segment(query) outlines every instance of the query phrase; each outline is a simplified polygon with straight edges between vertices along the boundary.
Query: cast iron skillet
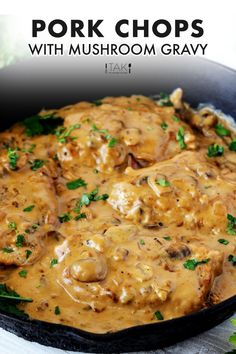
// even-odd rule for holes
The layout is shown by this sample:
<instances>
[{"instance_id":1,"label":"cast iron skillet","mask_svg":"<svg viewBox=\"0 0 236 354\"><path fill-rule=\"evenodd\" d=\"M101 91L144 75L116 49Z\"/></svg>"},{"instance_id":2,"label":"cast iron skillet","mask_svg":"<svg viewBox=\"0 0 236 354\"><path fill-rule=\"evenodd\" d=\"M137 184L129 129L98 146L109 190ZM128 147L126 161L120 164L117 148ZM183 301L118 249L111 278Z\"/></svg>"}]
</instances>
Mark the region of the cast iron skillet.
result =
<instances>
[{"instance_id":1,"label":"cast iron skillet","mask_svg":"<svg viewBox=\"0 0 236 354\"><path fill-rule=\"evenodd\" d=\"M119 63L127 62L132 64L132 74L104 74L104 64L115 61L111 58L105 58L104 61L91 58L70 60L45 58L25 62L0 71L0 129L4 129L14 122L39 111L42 107L53 108L76 102L83 99L91 100L108 95L129 95L135 93L141 93L147 95L152 95L162 91L170 93L175 87L182 87L186 93L184 98L194 106L200 103L210 103L227 114L236 118L236 72L230 69L209 61L198 58L176 59L166 57L163 61L159 58L151 58L117 61ZM220 323L234 313L236 309L236 296L233 297L217 305L183 317L167 321L133 327L113 333L103 334L95 334L66 326L47 323L42 321L20 319L12 315L0 313L0 326L9 331L28 340L63 349L87 352L130 352L160 348L200 333Z\"/></svg>"}]
</instances>

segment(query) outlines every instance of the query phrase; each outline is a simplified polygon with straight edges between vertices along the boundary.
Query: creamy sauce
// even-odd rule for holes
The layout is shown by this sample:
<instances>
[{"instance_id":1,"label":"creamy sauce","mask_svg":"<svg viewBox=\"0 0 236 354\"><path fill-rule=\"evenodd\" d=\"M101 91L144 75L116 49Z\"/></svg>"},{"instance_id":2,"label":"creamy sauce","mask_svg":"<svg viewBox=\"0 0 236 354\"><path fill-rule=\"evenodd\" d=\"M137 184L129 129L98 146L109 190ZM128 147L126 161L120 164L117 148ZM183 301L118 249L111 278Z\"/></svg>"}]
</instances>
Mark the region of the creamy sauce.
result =
<instances>
[{"instance_id":1,"label":"creamy sauce","mask_svg":"<svg viewBox=\"0 0 236 354\"><path fill-rule=\"evenodd\" d=\"M20 305L32 318L67 325L98 333L103 333L141 324L159 321L161 316L165 320L184 315L221 301L236 294L235 281L236 268L228 255L236 256L235 241L235 223L227 219L227 215L236 216L236 152L230 150L229 146L236 134L210 110L194 111L182 102L182 93L177 89L167 100L156 102L144 96L106 98L96 104L84 102L55 111L41 112L41 117L51 114L64 120L57 134L27 136L25 124L17 124L0 135L0 233L0 280L22 296L32 298L34 302ZM225 148L209 158L209 147L213 143ZM18 274L23 270L27 270L23 277Z\"/></svg>"}]
</instances>

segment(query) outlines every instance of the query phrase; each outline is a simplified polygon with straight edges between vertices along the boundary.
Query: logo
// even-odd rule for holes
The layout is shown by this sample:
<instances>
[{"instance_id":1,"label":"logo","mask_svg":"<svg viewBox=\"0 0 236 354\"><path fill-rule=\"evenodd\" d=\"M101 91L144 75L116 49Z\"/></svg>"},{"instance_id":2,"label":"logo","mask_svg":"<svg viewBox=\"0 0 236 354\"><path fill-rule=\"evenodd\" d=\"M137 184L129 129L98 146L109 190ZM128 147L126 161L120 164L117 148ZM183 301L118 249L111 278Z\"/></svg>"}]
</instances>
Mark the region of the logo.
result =
<instances>
[{"instance_id":1,"label":"logo","mask_svg":"<svg viewBox=\"0 0 236 354\"><path fill-rule=\"evenodd\" d=\"M132 64L130 63L105 63L105 74L131 74L132 66Z\"/></svg>"}]
</instances>

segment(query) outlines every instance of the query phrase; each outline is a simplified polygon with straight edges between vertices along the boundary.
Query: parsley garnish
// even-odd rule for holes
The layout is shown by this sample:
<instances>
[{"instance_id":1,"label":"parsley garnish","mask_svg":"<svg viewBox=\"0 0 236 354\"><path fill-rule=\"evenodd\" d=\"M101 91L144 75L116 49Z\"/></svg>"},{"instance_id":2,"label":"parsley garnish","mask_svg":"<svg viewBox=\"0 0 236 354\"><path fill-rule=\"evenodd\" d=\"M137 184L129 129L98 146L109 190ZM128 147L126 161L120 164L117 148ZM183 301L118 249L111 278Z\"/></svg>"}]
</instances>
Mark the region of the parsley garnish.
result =
<instances>
[{"instance_id":1,"label":"parsley garnish","mask_svg":"<svg viewBox=\"0 0 236 354\"><path fill-rule=\"evenodd\" d=\"M98 99L99 100L95 100L91 103L94 104L95 106L99 106L103 104L103 102L102 101Z\"/></svg>"},{"instance_id":2,"label":"parsley garnish","mask_svg":"<svg viewBox=\"0 0 236 354\"><path fill-rule=\"evenodd\" d=\"M10 149L8 149L8 153L9 165L11 170L16 170L17 168L17 160L19 159L19 155L17 153L17 149L8 148Z\"/></svg>"},{"instance_id":3,"label":"parsley garnish","mask_svg":"<svg viewBox=\"0 0 236 354\"><path fill-rule=\"evenodd\" d=\"M159 310L155 312L154 315L156 319L160 320L164 320L164 318L161 312Z\"/></svg>"},{"instance_id":4,"label":"parsley garnish","mask_svg":"<svg viewBox=\"0 0 236 354\"><path fill-rule=\"evenodd\" d=\"M9 222L8 224L8 228L12 230L16 230L17 228L17 226L15 222Z\"/></svg>"},{"instance_id":5,"label":"parsley garnish","mask_svg":"<svg viewBox=\"0 0 236 354\"><path fill-rule=\"evenodd\" d=\"M229 145L229 150L234 151L236 152L236 139L234 139Z\"/></svg>"},{"instance_id":6,"label":"parsley garnish","mask_svg":"<svg viewBox=\"0 0 236 354\"><path fill-rule=\"evenodd\" d=\"M55 258L51 260L50 264L50 268L51 268L58 264L58 260L59 259Z\"/></svg>"},{"instance_id":7,"label":"parsley garnish","mask_svg":"<svg viewBox=\"0 0 236 354\"><path fill-rule=\"evenodd\" d=\"M25 244L25 239L24 235L20 234L17 235L16 244L15 242L16 247L23 247L24 242Z\"/></svg>"},{"instance_id":8,"label":"parsley garnish","mask_svg":"<svg viewBox=\"0 0 236 354\"><path fill-rule=\"evenodd\" d=\"M163 187L165 187L170 186L170 182L163 178L164 179L161 178L159 179L158 180L157 178L156 183Z\"/></svg>"},{"instance_id":9,"label":"parsley garnish","mask_svg":"<svg viewBox=\"0 0 236 354\"><path fill-rule=\"evenodd\" d=\"M186 145L184 139L185 131L184 127L180 127L177 133L176 134L176 139L179 144L179 146L181 149L185 149L186 147Z\"/></svg>"},{"instance_id":10,"label":"parsley garnish","mask_svg":"<svg viewBox=\"0 0 236 354\"><path fill-rule=\"evenodd\" d=\"M0 310L8 313L27 318L29 316L22 311L23 310L18 309L17 305L21 302L30 302L34 301L30 298L24 298L22 297L14 291L7 287L6 284L0 284L0 300L1 298L0 305Z\"/></svg>"},{"instance_id":11,"label":"parsley garnish","mask_svg":"<svg viewBox=\"0 0 236 354\"><path fill-rule=\"evenodd\" d=\"M75 218L76 221L81 219L86 218L86 214L84 213L79 213Z\"/></svg>"},{"instance_id":12,"label":"parsley garnish","mask_svg":"<svg viewBox=\"0 0 236 354\"><path fill-rule=\"evenodd\" d=\"M111 148L115 146L117 144L118 140L118 139L114 137L110 137L112 138L108 141L108 147Z\"/></svg>"},{"instance_id":13,"label":"parsley garnish","mask_svg":"<svg viewBox=\"0 0 236 354\"><path fill-rule=\"evenodd\" d=\"M199 265L209 263L207 262L211 259L207 258L209 259L204 259L200 261L198 261L195 259L190 259L183 263L183 266L187 269L191 270L195 270L195 268Z\"/></svg>"},{"instance_id":14,"label":"parsley garnish","mask_svg":"<svg viewBox=\"0 0 236 354\"><path fill-rule=\"evenodd\" d=\"M61 223L68 222L73 219L72 218L72 217L70 213L68 212L63 214L59 216L58 217L58 218Z\"/></svg>"},{"instance_id":15,"label":"parsley garnish","mask_svg":"<svg viewBox=\"0 0 236 354\"><path fill-rule=\"evenodd\" d=\"M162 238L168 241L172 240L173 239L169 236L166 236Z\"/></svg>"},{"instance_id":16,"label":"parsley garnish","mask_svg":"<svg viewBox=\"0 0 236 354\"><path fill-rule=\"evenodd\" d=\"M180 118L176 117L177 116L172 116L173 121L178 122L180 122Z\"/></svg>"},{"instance_id":17,"label":"parsley garnish","mask_svg":"<svg viewBox=\"0 0 236 354\"><path fill-rule=\"evenodd\" d=\"M42 167L45 163L45 162L44 160L36 159L32 162L28 162L31 164L31 170L35 171Z\"/></svg>"},{"instance_id":18,"label":"parsley garnish","mask_svg":"<svg viewBox=\"0 0 236 354\"><path fill-rule=\"evenodd\" d=\"M218 242L224 245L228 245L229 243L229 241L225 239L218 239Z\"/></svg>"},{"instance_id":19,"label":"parsley garnish","mask_svg":"<svg viewBox=\"0 0 236 354\"><path fill-rule=\"evenodd\" d=\"M217 135L222 137L223 136L228 136L230 135L230 131L222 126L221 124L217 124L215 127L215 131Z\"/></svg>"},{"instance_id":20,"label":"parsley garnish","mask_svg":"<svg viewBox=\"0 0 236 354\"><path fill-rule=\"evenodd\" d=\"M56 130L57 127L62 124L63 120L62 118L54 116L56 115L54 114L48 114L43 116L37 115L26 118L23 122L26 128L25 130L25 134L30 137L32 137L38 135L43 135L54 134Z\"/></svg>"},{"instance_id":21,"label":"parsley garnish","mask_svg":"<svg viewBox=\"0 0 236 354\"><path fill-rule=\"evenodd\" d=\"M236 266L236 256L235 256L231 254L231 255L228 256L228 261L231 262L232 262L233 266Z\"/></svg>"},{"instance_id":22,"label":"parsley garnish","mask_svg":"<svg viewBox=\"0 0 236 354\"><path fill-rule=\"evenodd\" d=\"M75 137L71 137L70 134L75 130L80 128L82 126L79 124L74 124L76 125L72 125L67 128L63 127L59 128L57 132L56 131L57 140L61 143L65 143L70 136L71 139L75 139Z\"/></svg>"},{"instance_id":23,"label":"parsley garnish","mask_svg":"<svg viewBox=\"0 0 236 354\"><path fill-rule=\"evenodd\" d=\"M23 209L23 212L30 212L34 209L35 205L31 205Z\"/></svg>"},{"instance_id":24,"label":"parsley garnish","mask_svg":"<svg viewBox=\"0 0 236 354\"><path fill-rule=\"evenodd\" d=\"M118 140L117 138L113 137L109 134L107 129L99 129L94 123L92 126L92 130L97 132L101 134L105 134L104 137L108 142L108 147L112 148L113 147L117 144Z\"/></svg>"},{"instance_id":25,"label":"parsley garnish","mask_svg":"<svg viewBox=\"0 0 236 354\"><path fill-rule=\"evenodd\" d=\"M2 250L2 252L7 253L11 253L15 251L10 247L4 247Z\"/></svg>"},{"instance_id":26,"label":"parsley garnish","mask_svg":"<svg viewBox=\"0 0 236 354\"><path fill-rule=\"evenodd\" d=\"M140 243L141 245L145 245L145 241L142 239L140 239Z\"/></svg>"},{"instance_id":27,"label":"parsley garnish","mask_svg":"<svg viewBox=\"0 0 236 354\"><path fill-rule=\"evenodd\" d=\"M169 95L162 92L158 95L160 96L160 100L158 102L159 106L173 106L173 104L170 100Z\"/></svg>"},{"instance_id":28,"label":"parsley garnish","mask_svg":"<svg viewBox=\"0 0 236 354\"><path fill-rule=\"evenodd\" d=\"M213 157L222 156L224 153L224 147L222 146L217 145L219 144L213 144L208 146L208 157Z\"/></svg>"},{"instance_id":29,"label":"parsley garnish","mask_svg":"<svg viewBox=\"0 0 236 354\"><path fill-rule=\"evenodd\" d=\"M24 278L28 277L27 276L28 271L23 269L24 270L22 270L18 273L20 277Z\"/></svg>"},{"instance_id":30,"label":"parsley garnish","mask_svg":"<svg viewBox=\"0 0 236 354\"><path fill-rule=\"evenodd\" d=\"M28 259L32 253L32 251L31 250L27 250L25 251L26 255L26 259Z\"/></svg>"},{"instance_id":31,"label":"parsley garnish","mask_svg":"<svg viewBox=\"0 0 236 354\"><path fill-rule=\"evenodd\" d=\"M79 178L75 180L70 182L66 183L66 187L70 190L74 190L80 187L86 187L87 185L87 184L83 179Z\"/></svg>"},{"instance_id":32,"label":"parsley garnish","mask_svg":"<svg viewBox=\"0 0 236 354\"><path fill-rule=\"evenodd\" d=\"M231 214L227 214L227 218L228 222L226 232L230 235L236 235L236 227L235 229L236 223L236 217L232 216Z\"/></svg>"},{"instance_id":33,"label":"parsley garnish","mask_svg":"<svg viewBox=\"0 0 236 354\"><path fill-rule=\"evenodd\" d=\"M55 315L60 315L61 313L60 307L58 306L56 306L54 310Z\"/></svg>"},{"instance_id":34,"label":"parsley garnish","mask_svg":"<svg viewBox=\"0 0 236 354\"><path fill-rule=\"evenodd\" d=\"M161 128L165 131L167 130L168 126L168 124L164 122L161 124Z\"/></svg>"},{"instance_id":35,"label":"parsley garnish","mask_svg":"<svg viewBox=\"0 0 236 354\"><path fill-rule=\"evenodd\" d=\"M86 193L84 193L79 201L79 205L76 206L80 208L84 205L87 206L93 201L105 200L109 198L109 195L107 194L97 195L98 193L98 188L95 188L90 194Z\"/></svg>"},{"instance_id":36,"label":"parsley garnish","mask_svg":"<svg viewBox=\"0 0 236 354\"><path fill-rule=\"evenodd\" d=\"M28 153L33 153L34 148L35 150L36 144L31 144L30 148L26 149L23 149L20 151Z\"/></svg>"}]
</instances>

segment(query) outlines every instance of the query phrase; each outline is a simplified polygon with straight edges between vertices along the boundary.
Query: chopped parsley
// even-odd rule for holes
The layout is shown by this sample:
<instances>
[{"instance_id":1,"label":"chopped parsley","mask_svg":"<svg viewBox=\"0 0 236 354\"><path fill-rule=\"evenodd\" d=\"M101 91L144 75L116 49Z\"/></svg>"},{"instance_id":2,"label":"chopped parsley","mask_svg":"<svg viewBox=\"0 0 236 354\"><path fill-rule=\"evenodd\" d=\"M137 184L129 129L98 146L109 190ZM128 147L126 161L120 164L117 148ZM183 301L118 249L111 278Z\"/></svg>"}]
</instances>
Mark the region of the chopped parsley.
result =
<instances>
[{"instance_id":1,"label":"chopped parsley","mask_svg":"<svg viewBox=\"0 0 236 354\"><path fill-rule=\"evenodd\" d=\"M51 268L58 264L58 260L59 259L55 258L51 260L50 264L50 268Z\"/></svg>"},{"instance_id":2,"label":"chopped parsley","mask_svg":"<svg viewBox=\"0 0 236 354\"><path fill-rule=\"evenodd\" d=\"M27 250L25 251L26 255L26 259L28 259L32 253L32 251L31 250Z\"/></svg>"},{"instance_id":3,"label":"chopped parsley","mask_svg":"<svg viewBox=\"0 0 236 354\"><path fill-rule=\"evenodd\" d=\"M19 155L17 153L17 149L15 149L9 148L8 151L7 155L9 160L9 166L12 171L13 169L13 171L17 169L17 162L19 158Z\"/></svg>"},{"instance_id":4,"label":"chopped parsley","mask_svg":"<svg viewBox=\"0 0 236 354\"><path fill-rule=\"evenodd\" d=\"M31 170L34 171L35 171L42 167L45 163L45 161L40 159L36 159L32 162L28 162L31 164Z\"/></svg>"},{"instance_id":5,"label":"chopped parsley","mask_svg":"<svg viewBox=\"0 0 236 354\"><path fill-rule=\"evenodd\" d=\"M164 320L164 318L161 312L159 310L155 312L154 315L156 319L160 320Z\"/></svg>"},{"instance_id":6,"label":"chopped parsley","mask_svg":"<svg viewBox=\"0 0 236 354\"><path fill-rule=\"evenodd\" d=\"M236 217L232 216L231 214L227 214L227 220L228 220L226 232L228 233L226 234L232 235L236 235Z\"/></svg>"},{"instance_id":7,"label":"chopped parsley","mask_svg":"<svg viewBox=\"0 0 236 354\"><path fill-rule=\"evenodd\" d=\"M95 100L91 103L94 104L95 106L99 106L103 104L102 100L97 99L99 100Z\"/></svg>"},{"instance_id":8,"label":"chopped parsley","mask_svg":"<svg viewBox=\"0 0 236 354\"><path fill-rule=\"evenodd\" d=\"M231 262L233 266L236 266L236 256L235 256L231 254L231 255L228 256L228 261Z\"/></svg>"},{"instance_id":9,"label":"chopped parsley","mask_svg":"<svg viewBox=\"0 0 236 354\"><path fill-rule=\"evenodd\" d=\"M20 151L28 153L33 153L34 150L36 146L36 144L31 144L30 148L26 149L23 149Z\"/></svg>"},{"instance_id":10,"label":"chopped parsley","mask_svg":"<svg viewBox=\"0 0 236 354\"><path fill-rule=\"evenodd\" d=\"M225 127L220 124L217 124L215 127L215 131L217 135L221 137L225 136L229 136L230 134L230 130L226 129Z\"/></svg>"},{"instance_id":11,"label":"chopped parsley","mask_svg":"<svg viewBox=\"0 0 236 354\"><path fill-rule=\"evenodd\" d=\"M83 179L79 178L73 181L69 181L71 182L66 183L66 187L70 190L74 190L80 187L86 187L87 185L87 184Z\"/></svg>"},{"instance_id":12,"label":"chopped parsley","mask_svg":"<svg viewBox=\"0 0 236 354\"><path fill-rule=\"evenodd\" d=\"M114 137L110 137L112 138L108 141L108 147L111 148L115 146L117 144L118 140L118 139Z\"/></svg>"},{"instance_id":13,"label":"chopped parsley","mask_svg":"<svg viewBox=\"0 0 236 354\"><path fill-rule=\"evenodd\" d=\"M165 131L167 130L168 126L168 124L164 122L161 124L161 128Z\"/></svg>"},{"instance_id":14,"label":"chopped parsley","mask_svg":"<svg viewBox=\"0 0 236 354\"><path fill-rule=\"evenodd\" d=\"M56 306L54 310L55 315L60 315L61 313L60 307L58 306Z\"/></svg>"},{"instance_id":15,"label":"chopped parsley","mask_svg":"<svg viewBox=\"0 0 236 354\"><path fill-rule=\"evenodd\" d=\"M229 145L229 150L234 151L236 152L236 139L234 139Z\"/></svg>"},{"instance_id":16,"label":"chopped parsley","mask_svg":"<svg viewBox=\"0 0 236 354\"><path fill-rule=\"evenodd\" d=\"M12 230L16 230L17 228L17 226L15 222L9 222L8 224L8 228Z\"/></svg>"},{"instance_id":17,"label":"chopped parsley","mask_svg":"<svg viewBox=\"0 0 236 354\"><path fill-rule=\"evenodd\" d=\"M173 104L170 99L168 94L161 92L159 95L160 98L158 102L159 106L173 106Z\"/></svg>"},{"instance_id":18,"label":"chopped parsley","mask_svg":"<svg viewBox=\"0 0 236 354\"><path fill-rule=\"evenodd\" d=\"M218 239L218 241L220 244L227 245L229 244L229 241L225 239Z\"/></svg>"},{"instance_id":19,"label":"chopped parsley","mask_svg":"<svg viewBox=\"0 0 236 354\"><path fill-rule=\"evenodd\" d=\"M109 134L107 129L99 129L94 123L92 126L92 131L99 132L97 133L104 134L104 138L108 141L108 147L111 148L115 146L117 144L118 140L117 138L113 137Z\"/></svg>"},{"instance_id":20,"label":"chopped parsley","mask_svg":"<svg viewBox=\"0 0 236 354\"><path fill-rule=\"evenodd\" d=\"M93 201L105 200L109 198L109 195L107 194L98 195L98 188L96 188L90 193L84 193L79 201L79 204L76 206L80 208L85 205L86 206L87 206Z\"/></svg>"},{"instance_id":21,"label":"chopped parsley","mask_svg":"<svg viewBox=\"0 0 236 354\"><path fill-rule=\"evenodd\" d=\"M173 239L169 236L165 236L162 238L168 241L172 240Z\"/></svg>"},{"instance_id":22,"label":"chopped parsley","mask_svg":"<svg viewBox=\"0 0 236 354\"><path fill-rule=\"evenodd\" d=\"M16 247L23 247L24 243L25 243L25 239L24 235L20 234L17 235L16 244L15 242Z\"/></svg>"},{"instance_id":23,"label":"chopped parsley","mask_svg":"<svg viewBox=\"0 0 236 354\"><path fill-rule=\"evenodd\" d=\"M208 157L213 157L222 156L224 153L224 147L217 144L213 144L208 146Z\"/></svg>"},{"instance_id":24,"label":"chopped parsley","mask_svg":"<svg viewBox=\"0 0 236 354\"><path fill-rule=\"evenodd\" d=\"M20 310L17 306L20 302L30 302L34 301L30 298L26 298L22 297L17 293L6 286L6 284L0 284L0 300L1 298L0 305L0 310L8 313L27 318L28 316L24 311Z\"/></svg>"},{"instance_id":25,"label":"chopped parsley","mask_svg":"<svg viewBox=\"0 0 236 354\"><path fill-rule=\"evenodd\" d=\"M15 251L10 247L4 247L2 250L2 252L7 253L11 253Z\"/></svg>"},{"instance_id":26,"label":"chopped parsley","mask_svg":"<svg viewBox=\"0 0 236 354\"><path fill-rule=\"evenodd\" d=\"M200 261L198 261L195 259L190 259L183 263L183 266L187 269L191 270L195 270L195 268L199 265L208 263L210 259L208 258L209 259L204 259Z\"/></svg>"},{"instance_id":27,"label":"chopped parsley","mask_svg":"<svg viewBox=\"0 0 236 354\"><path fill-rule=\"evenodd\" d=\"M82 126L79 124L74 124L76 125L72 125L67 128L63 127L60 127L56 133L57 139L60 143L66 143L68 138L75 139L75 137L71 137L70 134L75 130L80 128Z\"/></svg>"},{"instance_id":28,"label":"chopped parsley","mask_svg":"<svg viewBox=\"0 0 236 354\"><path fill-rule=\"evenodd\" d=\"M140 243L141 245L145 245L145 241L142 239L140 239Z\"/></svg>"},{"instance_id":29,"label":"chopped parsley","mask_svg":"<svg viewBox=\"0 0 236 354\"><path fill-rule=\"evenodd\" d=\"M59 216L58 217L58 218L61 223L68 222L72 220L72 217L70 213L68 212L63 214Z\"/></svg>"},{"instance_id":30,"label":"chopped parsley","mask_svg":"<svg viewBox=\"0 0 236 354\"><path fill-rule=\"evenodd\" d=\"M84 213L79 213L75 218L76 221L81 219L86 218L86 214Z\"/></svg>"},{"instance_id":31,"label":"chopped parsley","mask_svg":"<svg viewBox=\"0 0 236 354\"><path fill-rule=\"evenodd\" d=\"M28 271L24 269L22 270L18 273L20 277L24 278L28 277L27 276Z\"/></svg>"},{"instance_id":32,"label":"chopped parsley","mask_svg":"<svg viewBox=\"0 0 236 354\"><path fill-rule=\"evenodd\" d=\"M164 179L161 178L159 179L158 180L157 178L156 183L163 187L165 187L170 186L170 182L163 178Z\"/></svg>"},{"instance_id":33,"label":"chopped parsley","mask_svg":"<svg viewBox=\"0 0 236 354\"><path fill-rule=\"evenodd\" d=\"M184 139L185 131L184 127L180 127L177 133L176 134L176 139L179 144L180 149L182 149L182 150L186 148L185 140Z\"/></svg>"},{"instance_id":34,"label":"chopped parsley","mask_svg":"<svg viewBox=\"0 0 236 354\"><path fill-rule=\"evenodd\" d=\"M180 122L180 118L177 117L173 115L172 118L172 120L176 122Z\"/></svg>"},{"instance_id":35,"label":"chopped parsley","mask_svg":"<svg viewBox=\"0 0 236 354\"><path fill-rule=\"evenodd\" d=\"M38 135L43 135L54 134L56 130L57 127L63 123L63 119L54 115L56 114L54 113L50 114L44 115L35 115L25 119L23 123L25 127L25 134L30 137L32 137Z\"/></svg>"},{"instance_id":36,"label":"chopped parsley","mask_svg":"<svg viewBox=\"0 0 236 354\"><path fill-rule=\"evenodd\" d=\"M108 133L108 130L106 129L99 129L94 123L92 126L92 130L98 132L102 134L104 134Z\"/></svg>"},{"instance_id":37,"label":"chopped parsley","mask_svg":"<svg viewBox=\"0 0 236 354\"><path fill-rule=\"evenodd\" d=\"M23 209L23 212L30 212L34 209L35 205L31 205Z\"/></svg>"}]
</instances>

